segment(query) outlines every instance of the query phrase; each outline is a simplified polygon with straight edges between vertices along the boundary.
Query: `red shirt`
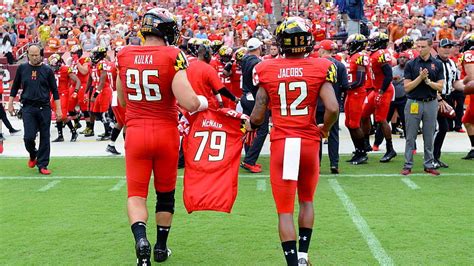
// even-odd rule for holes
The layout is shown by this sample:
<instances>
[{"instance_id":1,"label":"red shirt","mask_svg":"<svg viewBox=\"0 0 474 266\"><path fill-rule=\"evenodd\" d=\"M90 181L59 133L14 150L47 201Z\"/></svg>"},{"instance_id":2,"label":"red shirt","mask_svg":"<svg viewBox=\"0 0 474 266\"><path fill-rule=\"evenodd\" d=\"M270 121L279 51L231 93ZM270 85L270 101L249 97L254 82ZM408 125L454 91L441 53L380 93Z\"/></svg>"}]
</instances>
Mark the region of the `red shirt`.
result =
<instances>
[{"instance_id":1,"label":"red shirt","mask_svg":"<svg viewBox=\"0 0 474 266\"><path fill-rule=\"evenodd\" d=\"M221 80L221 81L225 87L230 89L231 87L232 86L230 77L227 77L223 74L224 66L220 60L214 60L216 61L211 61L211 66L213 66L216 70Z\"/></svg>"},{"instance_id":2,"label":"red shirt","mask_svg":"<svg viewBox=\"0 0 474 266\"><path fill-rule=\"evenodd\" d=\"M215 111L209 109L189 117L190 127L189 135L185 136L183 143L183 149L185 156L186 167L184 173L184 193L183 191L184 204L188 213L201 210L212 210L230 213L237 195L238 187L238 175L243 142L242 141L243 133L240 129L241 119L237 117L227 115L222 109ZM233 114L238 114L234 110Z\"/></svg>"},{"instance_id":3,"label":"red shirt","mask_svg":"<svg viewBox=\"0 0 474 266\"><path fill-rule=\"evenodd\" d=\"M209 108L213 109L217 109L219 108L217 100L212 90L218 91L224 87L218 75L216 70L210 65L205 62L200 60L196 60L190 64L187 70L187 76L190 83L196 94L205 96L207 99L209 104Z\"/></svg>"},{"instance_id":4,"label":"red shirt","mask_svg":"<svg viewBox=\"0 0 474 266\"><path fill-rule=\"evenodd\" d=\"M392 59L390 54L388 50L386 49L381 49L374 52L370 55L370 66L372 83L373 87L377 90L381 89L383 83L384 75L382 70L382 66L385 64L391 64ZM393 87L391 83L388 88Z\"/></svg>"},{"instance_id":5,"label":"red shirt","mask_svg":"<svg viewBox=\"0 0 474 266\"><path fill-rule=\"evenodd\" d=\"M92 85L96 90L100 82L100 79L104 71L106 71L107 66L106 62L102 60L95 65L93 63L90 69L92 81ZM104 87L102 88L109 88L110 86L109 79L107 78L106 77Z\"/></svg>"},{"instance_id":6,"label":"red shirt","mask_svg":"<svg viewBox=\"0 0 474 266\"><path fill-rule=\"evenodd\" d=\"M59 69L55 74L56 81L58 88L58 92L60 93L64 93L69 91L69 85L70 81L69 74L73 72L72 68L64 65L59 68Z\"/></svg>"},{"instance_id":7,"label":"red shirt","mask_svg":"<svg viewBox=\"0 0 474 266\"><path fill-rule=\"evenodd\" d=\"M320 88L327 81L334 83L336 82L336 68L329 60L321 58L309 58L293 59L279 58L273 60L263 61L254 67L254 84L264 88L269 97L269 106L272 112L273 126L271 134L271 141L292 137L296 137L319 141L320 139L320 132L315 120L316 106Z\"/></svg>"},{"instance_id":8,"label":"red shirt","mask_svg":"<svg viewBox=\"0 0 474 266\"><path fill-rule=\"evenodd\" d=\"M125 117L126 123L134 119L146 119L155 121L160 124L164 124L172 126L177 126L177 111L176 100L172 91L172 81L177 71L186 69L188 65L185 55L178 49L172 46L126 46L117 54L117 66L122 84L126 102L126 112Z\"/></svg>"},{"instance_id":9,"label":"red shirt","mask_svg":"<svg viewBox=\"0 0 474 266\"><path fill-rule=\"evenodd\" d=\"M461 79L464 79L465 75L466 77L465 65L470 64L474 64L474 50L469 50L465 52L464 52L459 60L460 63L462 67L461 72ZM472 102L472 98L471 96L471 100Z\"/></svg>"},{"instance_id":10,"label":"red shirt","mask_svg":"<svg viewBox=\"0 0 474 266\"><path fill-rule=\"evenodd\" d=\"M103 65L104 67L104 69L107 73L107 81L112 91L116 91L116 81L117 75L116 62L107 62Z\"/></svg>"},{"instance_id":11,"label":"red shirt","mask_svg":"<svg viewBox=\"0 0 474 266\"><path fill-rule=\"evenodd\" d=\"M347 68L348 72L348 82L351 83L356 81L357 75L358 67L363 67L367 70L368 70L369 62L369 58L364 54L360 52L359 52L355 54L354 54L350 57L348 61L349 67ZM360 89L365 90L366 87L364 83L363 85L355 89L359 90Z\"/></svg>"},{"instance_id":12,"label":"red shirt","mask_svg":"<svg viewBox=\"0 0 474 266\"><path fill-rule=\"evenodd\" d=\"M237 97L240 98L242 95L242 72L240 66L236 66L238 65L234 63L232 66L232 73L230 77L231 81L231 87L230 89L233 94Z\"/></svg>"},{"instance_id":13,"label":"red shirt","mask_svg":"<svg viewBox=\"0 0 474 266\"><path fill-rule=\"evenodd\" d=\"M22 21L17 24L17 30L19 35L26 35L27 31L27 26L25 22Z\"/></svg>"},{"instance_id":14,"label":"red shirt","mask_svg":"<svg viewBox=\"0 0 474 266\"><path fill-rule=\"evenodd\" d=\"M88 58L82 57L75 61L73 61L72 65L73 73L75 73L79 79L81 83L81 85L85 87L88 81L90 72L91 64ZM78 70L77 65L77 61L82 65L83 64L87 61L88 61L88 72L87 74L83 74Z\"/></svg>"}]
</instances>

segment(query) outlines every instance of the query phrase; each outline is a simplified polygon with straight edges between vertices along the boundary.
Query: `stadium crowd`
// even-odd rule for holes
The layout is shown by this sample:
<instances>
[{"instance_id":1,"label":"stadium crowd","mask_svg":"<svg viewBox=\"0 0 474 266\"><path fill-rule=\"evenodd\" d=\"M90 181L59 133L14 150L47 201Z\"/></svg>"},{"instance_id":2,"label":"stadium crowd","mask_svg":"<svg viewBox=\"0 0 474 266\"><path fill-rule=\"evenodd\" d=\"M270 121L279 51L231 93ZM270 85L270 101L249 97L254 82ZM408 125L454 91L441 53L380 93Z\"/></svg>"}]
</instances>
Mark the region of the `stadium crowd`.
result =
<instances>
[{"instance_id":1,"label":"stadium crowd","mask_svg":"<svg viewBox=\"0 0 474 266\"><path fill-rule=\"evenodd\" d=\"M130 165L142 163L139 158L144 148L133 137L151 129L150 139L169 139L152 143L153 147L164 148L169 156L178 159L177 123L181 135L187 135L193 122L189 121L188 112L222 109L229 116L237 116L234 109L244 114L247 140L244 146L247 155L239 165L253 174L263 171L257 160L270 126L272 146L271 172L272 187L279 216L282 245L288 265L305 265L314 216L312 203L319 169L319 157L310 151L320 151L318 134L329 139L330 151L331 173L339 174L337 126L332 130L339 109L345 113L344 125L348 128L354 147L353 157L347 162L356 165L368 163L367 153L377 149L385 138L386 152L379 162L388 163L398 154L392 143L392 134L406 137L405 163L400 174L409 175L413 166L413 155L416 151L415 136L422 133L424 142L424 172L439 176L438 168L449 167L441 158L441 148L447 131L467 132L472 148L463 159L474 159L474 103L473 99L474 59L474 5L465 1L406 2L402 1L362 1L354 6L347 6L346 1L284 1L277 3L271 0L257 1L160 1L156 2L116 1L43 3L32 0L15 2L5 1L0 7L0 28L2 92L9 92L8 112L15 114L13 103L20 84L14 74L26 47L31 65L31 51L43 47L35 56L42 56L56 75L57 88L50 89L60 103L52 104L53 114L58 134L52 142L64 142L63 127L67 126L71 132L71 142L77 141L80 133L85 138L95 136L95 122L101 122L105 130L97 140L108 141L106 151L119 156L115 143L122 131L127 134L127 178L129 193L129 217L136 242L137 256L145 265L149 264L150 249L145 230L148 184L129 177L141 174L150 176L146 169L129 172ZM301 156L310 159L298 161L308 171L300 175L302 187L298 186L300 201L300 241L297 255L293 218L294 195L282 188L286 186L286 171L278 168L285 146L290 143L301 146ZM154 249L156 262L165 261L170 254L166 244L174 207L174 179L164 181L155 181L157 201L158 242ZM19 131L11 127L2 103L1 118L12 134ZM170 160L152 162L161 171L176 162ZM194 167L192 158L185 158L175 163L180 167ZM221 150L224 139L221 134L219 144L211 134L211 147ZM173 117L179 109L181 119L167 120L156 116ZM30 154L29 167L36 167L36 155ZM294 81L303 77L303 69L312 74L303 81ZM0 154L5 139L0 126ZM312 115L312 120L302 127L301 120ZM199 145L194 161L201 157L203 151ZM213 125L214 120L204 120L201 126ZM42 165L39 173L50 174L46 166ZM176 176L176 169L167 169L168 176ZM293 134L301 138L299 143L286 135ZM315 106L318 95L325 106ZM276 77L287 82L274 86ZM157 131L153 119L163 122ZM375 132L375 143L371 145L369 136ZM186 139L183 150L192 148ZM163 101L159 108L150 102ZM155 180L165 174L154 172ZM356 33L351 27L351 23L358 25ZM149 65L157 65L161 75ZM140 118L147 121L142 125L136 121ZM180 107L175 106L174 97L179 101ZM22 99L24 105L33 102Z\"/></svg>"}]
</instances>

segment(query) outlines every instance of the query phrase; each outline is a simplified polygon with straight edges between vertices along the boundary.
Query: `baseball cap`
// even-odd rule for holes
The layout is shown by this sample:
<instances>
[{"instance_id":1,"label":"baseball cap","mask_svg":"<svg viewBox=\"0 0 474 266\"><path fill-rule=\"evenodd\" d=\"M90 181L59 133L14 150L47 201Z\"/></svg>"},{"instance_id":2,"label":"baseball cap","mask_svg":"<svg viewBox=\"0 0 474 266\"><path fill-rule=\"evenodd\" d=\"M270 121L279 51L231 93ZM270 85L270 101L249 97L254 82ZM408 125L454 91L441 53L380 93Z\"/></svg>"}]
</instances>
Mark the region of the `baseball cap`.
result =
<instances>
[{"instance_id":1,"label":"baseball cap","mask_svg":"<svg viewBox=\"0 0 474 266\"><path fill-rule=\"evenodd\" d=\"M319 43L319 45L315 48L317 49L332 50L337 49L337 46L333 41L329 40L324 40Z\"/></svg>"},{"instance_id":2,"label":"baseball cap","mask_svg":"<svg viewBox=\"0 0 474 266\"><path fill-rule=\"evenodd\" d=\"M455 44L448 39L441 39L439 46L445 48L443 47L447 47L451 46L451 47Z\"/></svg>"},{"instance_id":3,"label":"baseball cap","mask_svg":"<svg viewBox=\"0 0 474 266\"><path fill-rule=\"evenodd\" d=\"M248 40L246 46L250 51L258 49L263 43L258 39L256 38L252 38Z\"/></svg>"}]
</instances>

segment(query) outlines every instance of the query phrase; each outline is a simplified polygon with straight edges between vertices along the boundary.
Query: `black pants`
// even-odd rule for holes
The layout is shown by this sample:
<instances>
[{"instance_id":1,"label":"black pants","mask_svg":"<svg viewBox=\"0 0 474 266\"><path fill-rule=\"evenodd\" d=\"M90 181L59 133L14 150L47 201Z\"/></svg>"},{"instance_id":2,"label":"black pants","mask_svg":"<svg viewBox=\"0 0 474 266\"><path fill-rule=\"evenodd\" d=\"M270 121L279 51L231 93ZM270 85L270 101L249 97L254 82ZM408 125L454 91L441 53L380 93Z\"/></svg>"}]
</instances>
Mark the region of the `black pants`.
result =
<instances>
[{"instance_id":1,"label":"black pants","mask_svg":"<svg viewBox=\"0 0 474 266\"><path fill-rule=\"evenodd\" d=\"M49 165L50 155L50 136L51 114L51 109L49 106L43 107L36 107L29 105L24 105L22 108L23 115L24 133L24 141L26 149L29 153L30 158L32 159L36 158L38 168L45 168ZM40 142L37 150L35 141L38 132L39 132Z\"/></svg>"},{"instance_id":2,"label":"black pants","mask_svg":"<svg viewBox=\"0 0 474 266\"><path fill-rule=\"evenodd\" d=\"M463 92L455 90L456 91L451 92L451 94L446 96L446 102L451 105L454 109L457 116L453 119L448 119L448 122L449 130L458 130L462 128L462 118L464 114L464 104L465 96ZM454 127L453 125L454 122Z\"/></svg>"},{"instance_id":3,"label":"black pants","mask_svg":"<svg viewBox=\"0 0 474 266\"><path fill-rule=\"evenodd\" d=\"M14 129L8 119L5 111L3 105L0 104L1 105L0 112L0 118L8 129L11 133Z\"/></svg>"},{"instance_id":4,"label":"black pants","mask_svg":"<svg viewBox=\"0 0 474 266\"><path fill-rule=\"evenodd\" d=\"M438 126L438 130L436 134L435 135L434 143L433 154L434 159L439 160L441 155L441 149L446 135L449 127L448 126L448 119L438 114L437 118Z\"/></svg>"},{"instance_id":5,"label":"black pants","mask_svg":"<svg viewBox=\"0 0 474 266\"><path fill-rule=\"evenodd\" d=\"M245 149L246 154L243 162L251 165L255 165L256 161L257 161L269 131L268 126L269 128L269 111L266 111L264 121L262 125L257 129L256 136L251 146L245 145L244 149ZM247 100L245 94L241 99L241 103L243 110L244 114L250 115L256 102L254 101Z\"/></svg>"},{"instance_id":6,"label":"black pants","mask_svg":"<svg viewBox=\"0 0 474 266\"><path fill-rule=\"evenodd\" d=\"M8 64L14 64L14 57L12 53L10 52L5 53L4 55L7 59Z\"/></svg>"},{"instance_id":7,"label":"black pants","mask_svg":"<svg viewBox=\"0 0 474 266\"><path fill-rule=\"evenodd\" d=\"M407 99L406 97L400 97L391 102L387 118L388 123L390 123L395 111L396 110L399 116L400 120L403 125L404 130L404 134L406 137L405 126L405 116L404 111ZM381 128L377 128L376 131L374 145L376 146L380 146L384 139L384 136Z\"/></svg>"},{"instance_id":8,"label":"black pants","mask_svg":"<svg viewBox=\"0 0 474 266\"><path fill-rule=\"evenodd\" d=\"M338 168L339 158L339 118L338 118L330 130L328 140L328 151L330 162L330 166ZM319 124L324 123L324 111L317 111L316 116L316 120L318 125ZM320 164L322 160L322 147L323 143L321 140L321 145L319 154L320 160Z\"/></svg>"}]
</instances>

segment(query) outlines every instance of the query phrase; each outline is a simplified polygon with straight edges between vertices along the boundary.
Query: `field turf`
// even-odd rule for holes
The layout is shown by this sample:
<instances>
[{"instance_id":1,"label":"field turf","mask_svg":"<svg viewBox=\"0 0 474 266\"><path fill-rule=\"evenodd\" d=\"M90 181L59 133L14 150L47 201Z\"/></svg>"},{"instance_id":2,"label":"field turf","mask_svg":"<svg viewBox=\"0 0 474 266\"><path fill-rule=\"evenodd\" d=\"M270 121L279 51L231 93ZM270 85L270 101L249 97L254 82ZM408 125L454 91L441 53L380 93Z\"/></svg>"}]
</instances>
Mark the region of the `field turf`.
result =
<instances>
[{"instance_id":1,"label":"field turf","mask_svg":"<svg viewBox=\"0 0 474 266\"><path fill-rule=\"evenodd\" d=\"M399 175L403 162L402 154L389 164L377 163L379 155L371 155L369 165L352 166L344 162L349 157L341 156L341 175L330 175L326 156L323 162L315 202L316 216L309 256L313 265L474 265L474 161L460 160L461 154L443 154L443 159L451 168L441 170L442 176L435 177L423 173L421 156L416 155L413 175L406 177ZM126 187L124 183L124 159L120 157L96 157L52 158L50 168L54 174L46 177L38 175L37 169L27 169L26 158L4 158L0 158L0 265L133 265L135 261L133 240L126 213ZM285 265L277 230L277 219L268 176L268 156L258 161L264 165L262 174L252 175L243 170L239 179L239 192L232 213L200 212L187 215L182 202L182 178L178 179L176 198L176 211L168 243L173 252L166 265ZM153 214L148 223L147 235L153 245L157 239ZM154 211L155 194L150 189L149 210Z\"/></svg>"}]
</instances>

